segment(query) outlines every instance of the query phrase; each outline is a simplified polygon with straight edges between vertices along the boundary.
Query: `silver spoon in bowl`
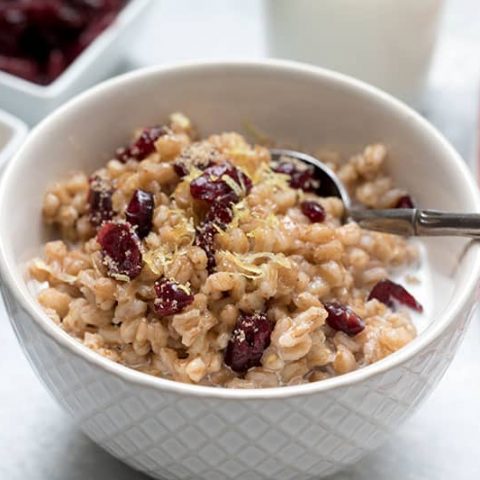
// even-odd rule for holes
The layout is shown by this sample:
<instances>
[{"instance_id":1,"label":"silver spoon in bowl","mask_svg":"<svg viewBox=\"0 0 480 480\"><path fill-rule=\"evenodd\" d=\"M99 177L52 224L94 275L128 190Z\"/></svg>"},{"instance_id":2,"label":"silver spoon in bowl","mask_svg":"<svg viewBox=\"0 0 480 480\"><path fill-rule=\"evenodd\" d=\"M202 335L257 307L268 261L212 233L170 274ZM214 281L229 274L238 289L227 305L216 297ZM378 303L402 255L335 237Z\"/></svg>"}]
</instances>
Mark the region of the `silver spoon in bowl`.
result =
<instances>
[{"instance_id":1,"label":"silver spoon in bowl","mask_svg":"<svg viewBox=\"0 0 480 480\"><path fill-rule=\"evenodd\" d=\"M350 196L334 172L320 161L314 157L304 153L286 149L270 149L272 159L277 161L290 158L313 166L315 170L315 178L320 181L319 193L323 196L334 196L341 199L345 207L343 222L351 219L365 229L407 236L462 236L476 238L480 238L480 214L454 213L414 208L376 209L357 209L352 207Z\"/></svg>"}]
</instances>

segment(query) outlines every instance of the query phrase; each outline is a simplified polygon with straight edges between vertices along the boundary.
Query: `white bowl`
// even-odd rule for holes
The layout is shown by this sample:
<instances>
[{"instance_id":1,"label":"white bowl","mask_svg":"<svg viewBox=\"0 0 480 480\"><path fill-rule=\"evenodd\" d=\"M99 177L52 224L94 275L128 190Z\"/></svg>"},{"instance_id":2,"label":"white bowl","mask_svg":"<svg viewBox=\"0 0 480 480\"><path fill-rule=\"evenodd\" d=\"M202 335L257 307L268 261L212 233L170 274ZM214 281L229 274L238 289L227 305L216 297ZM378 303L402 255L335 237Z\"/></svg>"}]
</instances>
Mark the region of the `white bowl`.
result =
<instances>
[{"instance_id":1,"label":"white bowl","mask_svg":"<svg viewBox=\"0 0 480 480\"><path fill-rule=\"evenodd\" d=\"M27 135L28 130L25 124L20 120L4 111L0 110L0 173L7 161L13 154L17 152L26 135Z\"/></svg>"},{"instance_id":2,"label":"white bowl","mask_svg":"<svg viewBox=\"0 0 480 480\"><path fill-rule=\"evenodd\" d=\"M55 81L46 86L39 85L7 73L0 70L0 106L18 116L32 126L61 104L76 94L102 80L108 77L119 65L124 57L125 49L133 35L139 34L141 18L152 0L130 0L128 4L121 10L111 25L94 40Z\"/></svg>"},{"instance_id":3,"label":"white bowl","mask_svg":"<svg viewBox=\"0 0 480 480\"><path fill-rule=\"evenodd\" d=\"M412 192L422 206L470 212L480 211L480 199L474 182L461 158L440 134L414 111L382 92L350 78L321 69L288 62L246 62L194 63L138 71L106 82L65 105L36 128L7 169L0 185L0 267L2 288L13 325L32 366L61 405L76 418L80 428L98 444L133 467L158 478L241 479L298 479L318 478L350 464L385 440L391 429L401 423L433 389L451 361L464 332L474 301L480 270L480 246L474 243L465 251L466 240L438 238L425 242L433 283L433 299L429 326L409 345L376 364L339 377L312 384L260 390L234 390L188 385L142 374L101 357L78 342L54 325L36 302L25 279L25 262L38 252L47 235L41 224L40 207L45 186L71 169L95 169L136 127L160 121L173 111L182 110L198 123L203 133L242 129L246 119L277 139L312 147L325 143L338 145L348 151L374 141L384 141L390 148L390 169L397 182Z\"/></svg>"}]
</instances>

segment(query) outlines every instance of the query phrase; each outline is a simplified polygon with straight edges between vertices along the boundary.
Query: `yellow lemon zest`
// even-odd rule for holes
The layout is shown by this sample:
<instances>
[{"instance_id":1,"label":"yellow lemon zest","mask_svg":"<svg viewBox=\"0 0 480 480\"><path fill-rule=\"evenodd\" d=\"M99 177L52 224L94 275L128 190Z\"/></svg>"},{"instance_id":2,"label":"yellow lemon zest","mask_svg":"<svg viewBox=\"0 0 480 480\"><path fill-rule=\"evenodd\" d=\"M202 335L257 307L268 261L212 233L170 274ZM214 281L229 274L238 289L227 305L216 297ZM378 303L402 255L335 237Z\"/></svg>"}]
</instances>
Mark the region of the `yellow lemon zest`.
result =
<instances>
[{"instance_id":1,"label":"yellow lemon zest","mask_svg":"<svg viewBox=\"0 0 480 480\"><path fill-rule=\"evenodd\" d=\"M257 265L254 263L262 259L267 260L285 268L290 268L291 266L290 262L283 253L276 254L269 252L261 252L242 254L223 250L219 252L221 257L228 262L236 266L241 271L235 272L249 279L256 279L262 277L265 273L262 265Z\"/></svg>"}]
</instances>

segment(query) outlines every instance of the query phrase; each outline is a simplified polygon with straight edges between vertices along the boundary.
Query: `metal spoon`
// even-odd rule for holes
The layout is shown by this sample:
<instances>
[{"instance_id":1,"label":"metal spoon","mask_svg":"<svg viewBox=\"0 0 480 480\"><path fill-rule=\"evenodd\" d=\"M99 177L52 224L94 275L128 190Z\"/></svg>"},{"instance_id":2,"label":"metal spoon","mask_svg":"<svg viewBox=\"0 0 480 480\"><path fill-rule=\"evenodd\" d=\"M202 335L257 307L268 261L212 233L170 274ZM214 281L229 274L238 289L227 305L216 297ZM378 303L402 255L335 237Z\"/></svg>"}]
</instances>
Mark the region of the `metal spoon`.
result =
<instances>
[{"instance_id":1,"label":"metal spoon","mask_svg":"<svg viewBox=\"0 0 480 480\"><path fill-rule=\"evenodd\" d=\"M315 170L315 178L320 181L319 194L323 196L335 196L341 198L345 207L344 222L350 219L353 220L365 229L407 236L462 236L480 238L480 214L453 213L430 210L401 208L395 209L360 209L352 208L350 196L333 171L316 158L300 152L284 149L270 149L272 160L278 160L282 157L295 159L313 166Z\"/></svg>"}]
</instances>

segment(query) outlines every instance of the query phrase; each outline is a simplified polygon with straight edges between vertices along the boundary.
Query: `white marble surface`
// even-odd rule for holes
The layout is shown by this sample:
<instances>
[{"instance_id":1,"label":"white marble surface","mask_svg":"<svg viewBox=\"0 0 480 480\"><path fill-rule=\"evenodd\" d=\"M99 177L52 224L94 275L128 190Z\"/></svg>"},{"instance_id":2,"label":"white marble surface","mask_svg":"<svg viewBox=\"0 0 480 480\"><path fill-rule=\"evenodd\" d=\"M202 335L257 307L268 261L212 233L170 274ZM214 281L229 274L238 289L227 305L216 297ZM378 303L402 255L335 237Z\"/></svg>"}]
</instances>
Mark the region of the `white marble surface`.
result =
<instances>
[{"instance_id":1,"label":"white marble surface","mask_svg":"<svg viewBox=\"0 0 480 480\"><path fill-rule=\"evenodd\" d=\"M36 378L22 354L3 310L0 304L0 373L0 480L138 480L148 478L125 466L100 449L82 434L54 402ZM405 423L386 445L349 470L336 475L331 480L441 480L445 479L472 480L480 477L480 318L475 318L458 355L439 386L418 412ZM131 67L189 58L262 58L265 54L261 5L260 0L154 0L154 9L138 40L129 53ZM470 164L474 163L476 121L478 111L478 95L480 64L480 13L477 0L450 0L443 25L438 49L428 90L422 110L451 140Z\"/></svg>"}]
</instances>

